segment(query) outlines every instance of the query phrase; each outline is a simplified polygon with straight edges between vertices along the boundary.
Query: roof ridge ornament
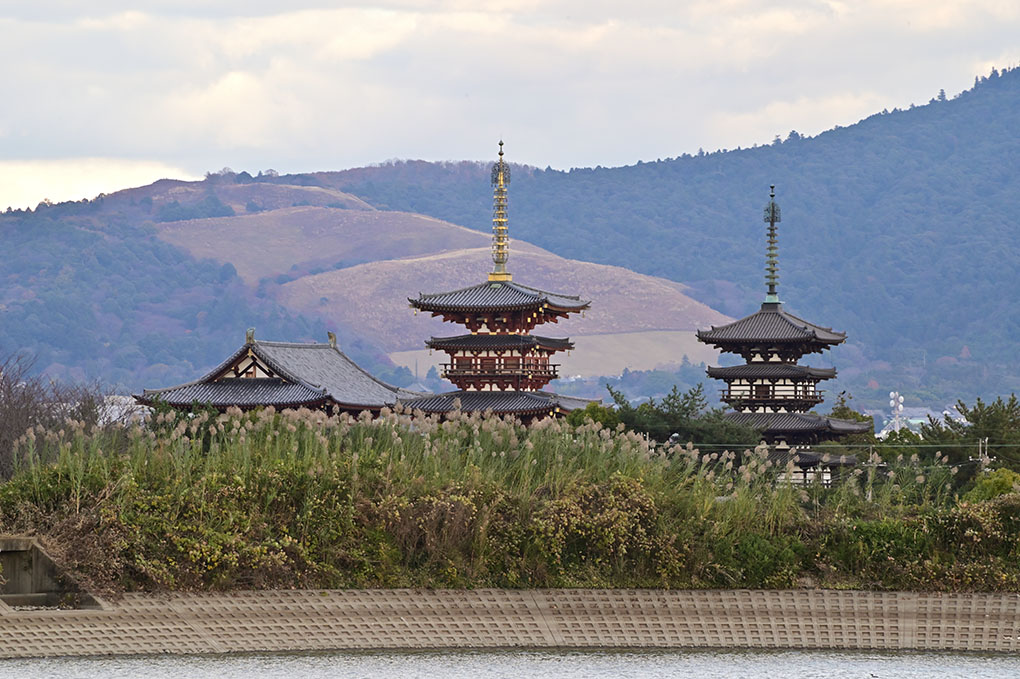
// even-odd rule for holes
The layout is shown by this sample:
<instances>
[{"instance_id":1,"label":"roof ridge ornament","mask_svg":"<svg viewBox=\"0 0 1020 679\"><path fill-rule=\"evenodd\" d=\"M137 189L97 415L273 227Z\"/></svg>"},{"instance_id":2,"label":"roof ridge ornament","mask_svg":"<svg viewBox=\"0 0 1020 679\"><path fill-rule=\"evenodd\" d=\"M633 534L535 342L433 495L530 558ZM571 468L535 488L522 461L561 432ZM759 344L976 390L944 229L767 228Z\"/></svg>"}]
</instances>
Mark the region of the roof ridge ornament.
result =
<instances>
[{"instance_id":1,"label":"roof ridge ornament","mask_svg":"<svg viewBox=\"0 0 1020 679\"><path fill-rule=\"evenodd\" d=\"M781 209L775 201L775 185L770 185L770 201L765 207L763 221L769 224L768 231L768 241L766 263L766 274L765 278L768 286L765 303L780 303L777 291L777 285L779 277L778 270L778 244L776 224L781 221Z\"/></svg>"},{"instance_id":2,"label":"roof ridge ornament","mask_svg":"<svg viewBox=\"0 0 1020 679\"><path fill-rule=\"evenodd\" d=\"M494 187L493 206L493 223L492 256L494 267L488 278L489 281L511 281L512 277L505 267L509 254L509 245L507 207L507 186L510 182L510 168L503 158L504 153L503 148L504 142L500 139L499 144L498 161L492 166L491 175L491 182Z\"/></svg>"}]
</instances>

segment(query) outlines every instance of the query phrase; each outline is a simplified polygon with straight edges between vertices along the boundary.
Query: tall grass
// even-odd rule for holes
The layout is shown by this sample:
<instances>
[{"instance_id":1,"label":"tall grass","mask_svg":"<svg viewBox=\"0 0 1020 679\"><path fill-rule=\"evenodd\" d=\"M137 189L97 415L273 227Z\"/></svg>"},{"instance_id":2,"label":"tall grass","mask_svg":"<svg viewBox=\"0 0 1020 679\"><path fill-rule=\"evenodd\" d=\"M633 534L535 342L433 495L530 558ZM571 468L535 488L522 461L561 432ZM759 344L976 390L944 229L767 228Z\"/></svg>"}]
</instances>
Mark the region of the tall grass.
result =
<instances>
[{"instance_id":1,"label":"tall grass","mask_svg":"<svg viewBox=\"0 0 1020 679\"><path fill-rule=\"evenodd\" d=\"M834 489L790 485L791 467L775 468L764 449L703 454L691 446L656 447L637 434L590 423L576 427L551 418L526 427L514 419L456 413L444 420L413 413L385 411L377 418L330 417L319 411L266 411L155 415L146 425L91 427L72 421L55 430L30 429L15 445L16 473L0 490L0 532L36 531L83 582L99 590L258 587L332 587L449 586L784 587L803 585L976 589L1014 589L1017 582L1017 499L1009 497L974 506L958 503L947 491L952 470L944 460L903 460L889 469L865 464ZM958 540L977 531L1000 536L982 543L967 537L970 551L961 555Z\"/></svg>"}]
</instances>

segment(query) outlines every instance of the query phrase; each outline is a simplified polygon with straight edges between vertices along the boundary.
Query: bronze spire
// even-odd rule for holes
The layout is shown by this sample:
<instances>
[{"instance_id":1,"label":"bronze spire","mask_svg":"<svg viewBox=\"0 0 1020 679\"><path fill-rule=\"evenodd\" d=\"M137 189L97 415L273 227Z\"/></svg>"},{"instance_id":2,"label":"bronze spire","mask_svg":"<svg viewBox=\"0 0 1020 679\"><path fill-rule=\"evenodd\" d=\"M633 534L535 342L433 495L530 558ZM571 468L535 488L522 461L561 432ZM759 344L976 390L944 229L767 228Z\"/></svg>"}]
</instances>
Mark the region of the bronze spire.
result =
<instances>
[{"instance_id":1,"label":"bronze spire","mask_svg":"<svg viewBox=\"0 0 1020 679\"><path fill-rule=\"evenodd\" d=\"M779 303L779 298L777 292L777 285L779 277L778 270L778 245L776 224L781 221L781 209L775 201L774 185L770 185L770 200L764 210L764 221L769 224L768 231L768 241L766 263L766 280L768 285L765 303Z\"/></svg>"},{"instance_id":2,"label":"bronze spire","mask_svg":"<svg viewBox=\"0 0 1020 679\"><path fill-rule=\"evenodd\" d=\"M494 263L494 269L489 275L489 281L512 281L512 276L506 269L509 252L509 245L507 209L507 186L510 181L510 168L503 158L503 140L499 140L499 160L492 166L491 181L494 189L492 256Z\"/></svg>"}]
</instances>

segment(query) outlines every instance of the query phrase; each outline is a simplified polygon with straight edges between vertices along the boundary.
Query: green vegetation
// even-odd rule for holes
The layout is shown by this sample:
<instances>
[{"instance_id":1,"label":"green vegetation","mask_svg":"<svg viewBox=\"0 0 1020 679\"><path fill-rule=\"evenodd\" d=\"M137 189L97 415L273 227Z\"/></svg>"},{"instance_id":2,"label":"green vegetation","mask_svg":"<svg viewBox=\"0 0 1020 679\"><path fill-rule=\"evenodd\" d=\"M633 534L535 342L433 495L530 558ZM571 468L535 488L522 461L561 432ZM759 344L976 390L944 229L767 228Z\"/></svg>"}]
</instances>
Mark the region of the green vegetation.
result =
<instances>
[{"instance_id":1,"label":"green vegetation","mask_svg":"<svg viewBox=\"0 0 1020 679\"><path fill-rule=\"evenodd\" d=\"M957 410L964 417L963 421L950 420L940 421L931 420L921 428L920 437L929 444L952 445L961 459L965 456L974 458L982 455L979 442L983 442L989 455L1001 465L1020 472L1020 402L1013 393L1008 399L998 398L989 404L978 397L973 408L958 400Z\"/></svg>"},{"instance_id":2,"label":"green vegetation","mask_svg":"<svg viewBox=\"0 0 1020 679\"><path fill-rule=\"evenodd\" d=\"M326 325L294 314L270 299L258 299L238 276L233 265L194 259L181 250L158 239L151 226L139 225L119 213L76 217L61 214L68 206L60 205L30 213L17 213L0 219L0 237L9 256L0 258L0 277L5 282L0 292L0 357L18 354L33 356L34 369L65 383L98 380L124 391L158 387L193 380L228 356L243 343L244 328L255 327L261 338L294 341L326 340ZM345 351L368 370L393 367L381 351L342 329ZM105 207L100 199L92 204L77 209L99 213Z\"/></svg>"},{"instance_id":3,"label":"green vegetation","mask_svg":"<svg viewBox=\"0 0 1020 679\"><path fill-rule=\"evenodd\" d=\"M191 418L160 412L147 426L91 428L71 421L57 430L32 427L16 444L18 472L0 487L0 532L35 532L82 584L97 591L293 587L554 587L783 588L800 586L961 591L1020 591L1020 496L1013 491L973 503L959 502L949 489L954 470L942 458L856 471L835 489L790 487L762 451L704 454L690 446L657 447L637 433L548 419L529 428L498 418L456 414L446 422L385 411L378 419L329 418L321 412L267 410L255 413L201 414Z\"/></svg>"},{"instance_id":4,"label":"green vegetation","mask_svg":"<svg viewBox=\"0 0 1020 679\"><path fill-rule=\"evenodd\" d=\"M614 412L627 429L638 432L660 443L695 441L699 442L699 447L710 452L722 449L741 450L748 447L754 447L761 439L760 433L752 428L736 424L724 417L723 408L709 409L701 384L682 393L675 385L661 400L650 399L633 407L622 393L607 386L615 406Z\"/></svg>"},{"instance_id":5,"label":"green vegetation","mask_svg":"<svg viewBox=\"0 0 1020 679\"><path fill-rule=\"evenodd\" d=\"M605 398L608 388L621 393L631 400L652 397L660 397L669 393L674 387L685 390L699 386L706 382L706 363L692 364L684 356L681 364L653 370L632 370L625 368L619 377L601 376L597 377L554 380L550 385L550 390L559 394L580 396L587 398ZM708 380L709 400L714 400L719 382L712 380Z\"/></svg>"}]
</instances>

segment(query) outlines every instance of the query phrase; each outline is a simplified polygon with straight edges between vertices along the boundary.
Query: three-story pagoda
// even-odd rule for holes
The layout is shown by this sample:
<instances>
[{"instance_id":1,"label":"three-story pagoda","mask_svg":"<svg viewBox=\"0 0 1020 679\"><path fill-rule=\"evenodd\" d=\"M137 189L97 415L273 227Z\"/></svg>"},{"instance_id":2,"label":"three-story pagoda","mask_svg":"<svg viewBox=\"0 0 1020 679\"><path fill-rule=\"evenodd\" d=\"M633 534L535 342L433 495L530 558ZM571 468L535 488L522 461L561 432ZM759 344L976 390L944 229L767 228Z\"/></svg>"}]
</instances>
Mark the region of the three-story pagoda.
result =
<instances>
[{"instance_id":1,"label":"three-story pagoda","mask_svg":"<svg viewBox=\"0 0 1020 679\"><path fill-rule=\"evenodd\" d=\"M458 391L405 401L403 405L430 413L448 413L458 406L463 411L488 411L528 418L565 413L587 404L587 400L561 396L541 389L558 376L558 364L553 362L554 354L574 348L570 340L528 334L537 326L560 319L589 308L590 303L576 296L553 293L516 283L506 266L509 257L508 208L507 190L510 180L510 168L503 158L503 144L500 140L499 158L490 171L494 194L492 254L494 269L482 283L450 292L423 294L408 300L412 308L466 327L470 333L447 337L432 337L425 343L428 348L447 353L448 361L442 364L442 376L457 386Z\"/></svg>"},{"instance_id":2,"label":"three-story pagoda","mask_svg":"<svg viewBox=\"0 0 1020 679\"><path fill-rule=\"evenodd\" d=\"M746 363L730 367L708 367L707 376L727 382L721 398L736 411L727 415L733 420L760 430L766 442L799 446L837 438L846 434L868 431L870 424L838 419L807 412L824 401L817 383L836 377L836 368L816 368L797 363L803 356L821 352L846 340L846 334L805 321L786 311L778 296L778 245L776 224L780 222L780 207L775 203L774 185L764 213L764 221L769 224L766 271L767 295L758 312L727 325L697 332L698 339L723 351L740 355Z\"/></svg>"}]
</instances>

